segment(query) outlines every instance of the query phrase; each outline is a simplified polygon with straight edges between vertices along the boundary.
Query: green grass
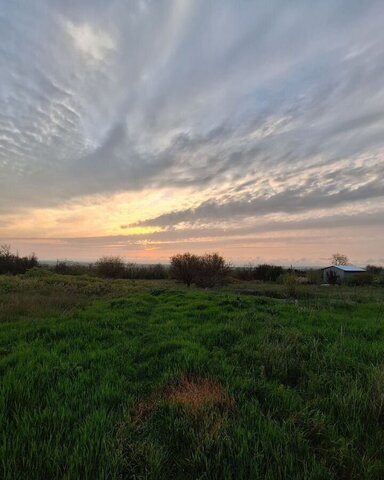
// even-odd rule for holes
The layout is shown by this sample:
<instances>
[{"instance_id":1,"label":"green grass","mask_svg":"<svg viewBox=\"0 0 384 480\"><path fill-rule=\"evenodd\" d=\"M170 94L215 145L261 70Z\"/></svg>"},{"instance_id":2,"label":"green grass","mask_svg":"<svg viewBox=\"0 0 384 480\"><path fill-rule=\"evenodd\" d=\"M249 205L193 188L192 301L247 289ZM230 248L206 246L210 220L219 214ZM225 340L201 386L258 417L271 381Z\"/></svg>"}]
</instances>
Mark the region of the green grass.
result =
<instances>
[{"instance_id":1,"label":"green grass","mask_svg":"<svg viewBox=\"0 0 384 480\"><path fill-rule=\"evenodd\" d=\"M384 479L384 291L376 288L366 289L302 287L293 300L286 298L283 286L237 283L216 292L184 288L171 282L107 281L82 277L49 275L40 277L0 277L0 439L1 479L95 479L99 478L154 479ZM190 408L168 392L181 390L186 378L193 387L181 393L198 401L198 408ZM209 397L210 384L223 398Z\"/></svg>"}]
</instances>

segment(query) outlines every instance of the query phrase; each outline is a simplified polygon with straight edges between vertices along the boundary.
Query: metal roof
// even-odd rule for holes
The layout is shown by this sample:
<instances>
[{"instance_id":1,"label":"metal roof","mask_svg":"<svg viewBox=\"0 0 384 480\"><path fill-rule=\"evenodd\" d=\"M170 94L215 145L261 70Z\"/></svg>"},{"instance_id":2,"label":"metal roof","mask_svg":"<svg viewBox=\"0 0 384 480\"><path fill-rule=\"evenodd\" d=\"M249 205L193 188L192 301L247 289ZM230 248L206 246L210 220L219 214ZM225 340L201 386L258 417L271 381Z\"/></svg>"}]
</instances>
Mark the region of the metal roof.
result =
<instances>
[{"instance_id":1,"label":"metal roof","mask_svg":"<svg viewBox=\"0 0 384 480\"><path fill-rule=\"evenodd\" d=\"M325 270L323 269L334 267L346 272L366 272L366 269L357 266L349 265L331 265L331 266L323 268L322 270Z\"/></svg>"}]
</instances>

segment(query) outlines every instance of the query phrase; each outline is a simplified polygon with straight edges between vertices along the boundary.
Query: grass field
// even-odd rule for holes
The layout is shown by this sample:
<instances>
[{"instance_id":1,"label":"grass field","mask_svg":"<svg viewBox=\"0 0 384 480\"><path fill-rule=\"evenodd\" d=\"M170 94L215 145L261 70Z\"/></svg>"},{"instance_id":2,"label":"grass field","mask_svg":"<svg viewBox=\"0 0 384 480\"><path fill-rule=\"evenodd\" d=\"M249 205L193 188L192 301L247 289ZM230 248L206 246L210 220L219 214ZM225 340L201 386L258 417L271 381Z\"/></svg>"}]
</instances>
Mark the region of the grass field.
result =
<instances>
[{"instance_id":1,"label":"grass field","mask_svg":"<svg viewBox=\"0 0 384 480\"><path fill-rule=\"evenodd\" d=\"M282 286L263 284L237 283L215 291L188 289L169 281L106 281L93 278L52 275L21 277L0 277L0 451L2 479L316 479L384 479L384 288L301 287L294 299L288 298Z\"/></svg>"}]
</instances>

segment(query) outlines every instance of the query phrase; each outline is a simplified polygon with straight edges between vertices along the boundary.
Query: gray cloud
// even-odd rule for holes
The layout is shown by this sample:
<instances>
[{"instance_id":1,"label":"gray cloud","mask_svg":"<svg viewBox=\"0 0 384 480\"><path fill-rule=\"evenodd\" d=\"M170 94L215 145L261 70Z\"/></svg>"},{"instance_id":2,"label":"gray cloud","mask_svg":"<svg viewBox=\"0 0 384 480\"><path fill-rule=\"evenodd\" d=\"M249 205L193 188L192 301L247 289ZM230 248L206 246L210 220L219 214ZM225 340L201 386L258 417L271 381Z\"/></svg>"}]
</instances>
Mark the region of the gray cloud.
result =
<instances>
[{"instance_id":1,"label":"gray cloud","mask_svg":"<svg viewBox=\"0 0 384 480\"><path fill-rule=\"evenodd\" d=\"M177 242L185 240L194 240L204 238L212 238L216 243L217 239L228 237L242 237L247 238L251 236L274 232L279 232L284 233L301 230L322 230L326 231L343 228L369 227L376 227L380 228L384 222L384 212L365 213L345 214L335 214L331 216L305 218L285 221L251 217L251 225L246 226L242 226L227 217L227 222L208 226L196 224L192 226L181 229L177 229L169 226L163 230L150 233L143 233L140 235L131 235L127 234L120 237L114 237L129 242L136 242L144 240L149 241L170 241ZM122 224L121 229L125 230L129 227Z\"/></svg>"},{"instance_id":2,"label":"gray cloud","mask_svg":"<svg viewBox=\"0 0 384 480\"><path fill-rule=\"evenodd\" d=\"M340 205L374 199L379 199L380 205L384 198L384 182L382 177L359 187L352 189L347 186L334 193L334 185L317 188L313 188L307 193L304 185L297 189L287 190L274 195L252 198L247 197L221 203L212 199L204 202L197 207L166 213L152 219L142 221L135 225L144 226L151 226L168 227L184 223L192 223L213 222L237 219L238 217L255 218L273 213L299 213L312 210L336 207Z\"/></svg>"},{"instance_id":3,"label":"gray cloud","mask_svg":"<svg viewBox=\"0 0 384 480\"><path fill-rule=\"evenodd\" d=\"M218 190L221 184L231 185L220 196L178 212L169 212L154 219L142 220L141 225L171 226L183 222L195 223L263 215L278 212L294 213L372 200L383 205L384 94L383 1L327 0L322 2L244 1L163 0L157 1L23 0L18 2L2 2L0 8L0 214L27 207L48 207L85 195L168 187Z\"/></svg>"}]
</instances>

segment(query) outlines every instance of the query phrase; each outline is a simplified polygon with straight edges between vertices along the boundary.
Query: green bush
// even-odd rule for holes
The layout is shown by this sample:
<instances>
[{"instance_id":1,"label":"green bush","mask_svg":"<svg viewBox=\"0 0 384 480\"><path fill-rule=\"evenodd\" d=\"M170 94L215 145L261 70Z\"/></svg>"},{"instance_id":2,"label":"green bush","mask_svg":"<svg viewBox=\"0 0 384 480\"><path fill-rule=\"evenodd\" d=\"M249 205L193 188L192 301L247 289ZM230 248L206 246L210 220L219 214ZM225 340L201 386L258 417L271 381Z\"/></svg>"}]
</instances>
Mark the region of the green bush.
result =
<instances>
[{"instance_id":1,"label":"green bush","mask_svg":"<svg viewBox=\"0 0 384 480\"><path fill-rule=\"evenodd\" d=\"M363 286L372 285L372 284L374 280L374 276L367 272L365 273L360 273L355 275L348 279L347 279L346 283L351 286Z\"/></svg>"},{"instance_id":2,"label":"green bush","mask_svg":"<svg viewBox=\"0 0 384 480\"><path fill-rule=\"evenodd\" d=\"M320 284L322 281L322 273L320 270L316 270L312 269L306 272L306 278L308 279L308 283L313 285Z\"/></svg>"},{"instance_id":3,"label":"green bush","mask_svg":"<svg viewBox=\"0 0 384 480\"><path fill-rule=\"evenodd\" d=\"M29 278L37 278L46 277L53 274L53 273L46 268L35 266L33 267L27 271L26 270L25 276Z\"/></svg>"},{"instance_id":4,"label":"green bush","mask_svg":"<svg viewBox=\"0 0 384 480\"><path fill-rule=\"evenodd\" d=\"M249 265L235 269L234 272L235 276L241 280L256 280L270 282L276 282L281 274L284 272L283 267L279 266L272 265L266 264L261 264L257 266Z\"/></svg>"},{"instance_id":5,"label":"green bush","mask_svg":"<svg viewBox=\"0 0 384 480\"><path fill-rule=\"evenodd\" d=\"M283 268L280 266L271 265L267 264L262 264L257 266L254 270L253 274L253 278L256 280L276 282L278 278L283 272Z\"/></svg>"},{"instance_id":6,"label":"green bush","mask_svg":"<svg viewBox=\"0 0 384 480\"><path fill-rule=\"evenodd\" d=\"M298 291L298 278L295 274L288 272L287 272L283 274L278 278L278 282L284 286L284 290L287 295L291 297L297 297Z\"/></svg>"}]
</instances>

